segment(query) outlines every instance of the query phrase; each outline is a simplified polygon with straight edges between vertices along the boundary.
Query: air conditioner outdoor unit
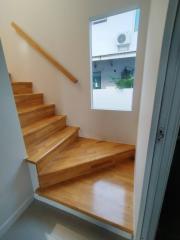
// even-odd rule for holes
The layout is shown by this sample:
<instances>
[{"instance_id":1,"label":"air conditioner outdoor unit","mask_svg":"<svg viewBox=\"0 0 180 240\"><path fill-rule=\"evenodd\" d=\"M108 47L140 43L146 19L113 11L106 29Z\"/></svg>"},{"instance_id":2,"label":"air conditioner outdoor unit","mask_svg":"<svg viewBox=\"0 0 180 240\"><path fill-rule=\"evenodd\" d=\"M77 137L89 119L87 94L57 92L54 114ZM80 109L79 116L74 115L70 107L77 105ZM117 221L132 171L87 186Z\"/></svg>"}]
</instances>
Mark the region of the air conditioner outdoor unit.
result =
<instances>
[{"instance_id":1,"label":"air conditioner outdoor unit","mask_svg":"<svg viewBox=\"0 0 180 240\"><path fill-rule=\"evenodd\" d=\"M122 47L129 46L131 42L131 36L129 32L124 32L120 33L117 37L117 45L118 47Z\"/></svg>"}]
</instances>

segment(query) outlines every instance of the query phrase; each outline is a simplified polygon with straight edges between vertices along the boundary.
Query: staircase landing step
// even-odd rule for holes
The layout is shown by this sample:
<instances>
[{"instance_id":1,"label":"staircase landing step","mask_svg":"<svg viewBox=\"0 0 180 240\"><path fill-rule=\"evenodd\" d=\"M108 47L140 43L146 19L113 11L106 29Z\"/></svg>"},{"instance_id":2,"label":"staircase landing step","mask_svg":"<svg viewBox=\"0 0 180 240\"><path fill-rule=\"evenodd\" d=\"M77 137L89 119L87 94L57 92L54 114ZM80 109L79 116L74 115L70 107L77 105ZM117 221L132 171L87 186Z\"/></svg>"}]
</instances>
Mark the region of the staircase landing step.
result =
<instances>
[{"instance_id":1,"label":"staircase landing step","mask_svg":"<svg viewBox=\"0 0 180 240\"><path fill-rule=\"evenodd\" d=\"M79 137L78 140L65 149L62 153L55 158L46 166L44 168L41 173L43 174L53 172L60 170L63 170L86 162L86 163L111 156L112 157L118 155L116 154L132 151L134 152L135 148L134 145L123 144L104 141L85 138Z\"/></svg>"},{"instance_id":2,"label":"staircase landing step","mask_svg":"<svg viewBox=\"0 0 180 240\"><path fill-rule=\"evenodd\" d=\"M48 188L38 190L37 193L41 196L49 199L78 211L84 213L101 221L109 224L122 230L132 234L133 232L133 181L134 165L134 161L130 159L120 163L114 167L86 176L77 178L77 179L58 184Z\"/></svg>"},{"instance_id":3,"label":"staircase landing step","mask_svg":"<svg viewBox=\"0 0 180 240\"><path fill-rule=\"evenodd\" d=\"M90 139L79 137L76 141L59 153L57 152L50 158L53 159L42 166L39 172L39 181L41 187L47 187L79 176L89 174L95 171L98 171L102 169L107 168L114 165L118 162L126 160L128 158L134 158L135 148L133 145L130 145Z\"/></svg>"}]
</instances>

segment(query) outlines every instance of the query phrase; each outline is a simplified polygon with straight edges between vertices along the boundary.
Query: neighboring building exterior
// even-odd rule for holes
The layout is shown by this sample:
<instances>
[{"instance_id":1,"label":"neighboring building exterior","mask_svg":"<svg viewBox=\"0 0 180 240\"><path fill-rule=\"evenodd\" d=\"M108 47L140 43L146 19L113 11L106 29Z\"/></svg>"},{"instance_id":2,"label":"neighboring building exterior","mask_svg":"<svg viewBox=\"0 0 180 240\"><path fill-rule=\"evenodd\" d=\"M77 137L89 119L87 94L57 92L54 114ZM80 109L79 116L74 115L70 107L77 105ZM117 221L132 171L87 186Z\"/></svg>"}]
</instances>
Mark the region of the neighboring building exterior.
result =
<instances>
[{"instance_id":1,"label":"neighboring building exterior","mask_svg":"<svg viewBox=\"0 0 180 240\"><path fill-rule=\"evenodd\" d=\"M121 78L121 74L124 69L127 68L132 70L133 71L134 71L135 61L135 57L130 57L132 58L124 58L108 60L98 61L93 62L93 81L94 85L93 88L96 89L103 89L116 86L115 82L119 79Z\"/></svg>"},{"instance_id":2,"label":"neighboring building exterior","mask_svg":"<svg viewBox=\"0 0 180 240\"><path fill-rule=\"evenodd\" d=\"M140 10L135 10L124 13L116 15L92 22L92 54L93 60L111 59L123 57L122 54L128 54L127 56L135 56L137 45L138 29Z\"/></svg>"},{"instance_id":3,"label":"neighboring building exterior","mask_svg":"<svg viewBox=\"0 0 180 240\"><path fill-rule=\"evenodd\" d=\"M140 10L135 10L124 13L112 16L92 22L92 55L93 67L92 65L93 73L93 89L103 89L109 87L116 87L115 81L121 79L121 75L122 71L126 68L130 70L134 74L136 51L137 45L138 29Z\"/></svg>"}]
</instances>

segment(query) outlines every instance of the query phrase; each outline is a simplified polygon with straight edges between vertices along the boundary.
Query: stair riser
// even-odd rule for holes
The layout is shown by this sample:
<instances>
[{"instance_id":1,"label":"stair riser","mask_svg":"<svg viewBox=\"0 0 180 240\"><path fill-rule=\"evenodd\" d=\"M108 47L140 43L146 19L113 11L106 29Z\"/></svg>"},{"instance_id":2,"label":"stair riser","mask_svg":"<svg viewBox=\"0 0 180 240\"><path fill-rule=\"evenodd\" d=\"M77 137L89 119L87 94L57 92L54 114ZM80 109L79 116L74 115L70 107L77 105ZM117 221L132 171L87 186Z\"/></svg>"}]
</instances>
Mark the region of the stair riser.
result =
<instances>
[{"instance_id":1,"label":"stair riser","mask_svg":"<svg viewBox=\"0 0 180 240\"><path fill-rule=\"evenodd\" d=\"M15 96L15 99L16 105L18 109L27 107L31 106L35 106L43 104L43 94L34 94L32 95L19 95Z\"/></svg>"},{"instance_id":2,"label":"stair riser","mask_svg":"<svg viewBox=\"0 0 180 240\"><path fill-rule=\"evenodd\" d=\"M14 94L31 94L33 89L32 88L32 83L15 83L13 84L12 82L12 89Z\"/></svg>"},{"instance_id":3,"label":"stair riser","mask_svg":"<svg viewBox=\"0 0 180 240\"><path fill-rule=\"evenodd\" d=\"M59 183L75 178L79 176L84 176L82 175L90 174L97 171L111 167L122 161L123 161L129 158L134 158L135 154L135 151L133 150L128 152L127 152L108 157L94 161L90 162L80 165L67 169L62 170L58 172L39 176L39 181L41 189L42 188L48 187L53 185Z\"/></svg>"},{"instance_id":4,"label":"stair riser","mask_svg":"<svg viewBox=\"0 0 180 240\"><path fill-rule=\"evenodd\" d=\"M42 142L41 141L57 131L61 130L62 129L66 126L66 117L65 117L61 119L48 125L41 129L37 130L37 131L30 134L24 136L25 143L27 148L31 144Z\"/></svg>"},{"instance_id":5,"label":"stair riser","mask_svg":"<svg viewBox=\"0 0 180 240\"><path fill-rule=\"evenodd\" d=\"M19 114L20 121L21 125L22 128L28 126L30 124L32 124L39 120L42 120L44 118L53 116L55 113L55 106L53 105L49 106L48 106L45 108L40 109L33 111L25 113Z\"/></svg>"},{"instance_id":6,"label":"stair riser","mask_svg":"<svg viewBox=\"0 0 180 240\"><path fill-rule=\"evenodd\" d=\"M50 161L52 161L55 157L59 156L60 152L61 152L70 144L74 142L77 138L79 133L79 129L78 129L73 133L75 134L73 134L62 143L55 148L54 150L50 152L37 163L37 171L40 172L44 166L44 165Z\"/></svg>"}]
</instances>

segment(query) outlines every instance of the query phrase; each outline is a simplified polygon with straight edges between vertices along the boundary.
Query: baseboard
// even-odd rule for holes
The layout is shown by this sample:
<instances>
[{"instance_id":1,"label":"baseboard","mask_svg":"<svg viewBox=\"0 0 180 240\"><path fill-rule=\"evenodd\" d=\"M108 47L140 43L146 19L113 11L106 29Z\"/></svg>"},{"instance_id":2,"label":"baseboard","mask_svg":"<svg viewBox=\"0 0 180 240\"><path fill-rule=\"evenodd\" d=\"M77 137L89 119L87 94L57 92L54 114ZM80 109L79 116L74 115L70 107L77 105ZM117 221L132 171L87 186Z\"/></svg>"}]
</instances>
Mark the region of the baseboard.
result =
<instances>
[{"instance_id":1,"label":"baseboard","mask_svg":"<svg viewBox=\"0 0 180 240\"><path fill-rule=\"evenodd\" d=\"M0 239L8 230L15 222L21 215L29 206L32 202L34 198L34 196L30 196L29 198L25 200L17 210L0 226Z\"/></svg>"},{"instance_id":2,"label":"baseboard","mask_svg":"<svg viewBox=\"0 0 180 240\"><path fill-rule=\"evenodd\" d=\"M72 209L68 207L61 204L57 203L56 202L43 197L38 195L39 194L35 194L35 199L39 201L47 204L51 206L66 212L84 220L96 225L112 232L128 240L132 240L133 237L132 234L126 232L112 226L108 224L102 222L94 218L80 212Z\"/></svg>"}]
</instances>

